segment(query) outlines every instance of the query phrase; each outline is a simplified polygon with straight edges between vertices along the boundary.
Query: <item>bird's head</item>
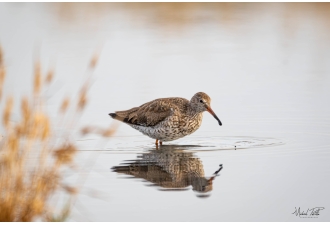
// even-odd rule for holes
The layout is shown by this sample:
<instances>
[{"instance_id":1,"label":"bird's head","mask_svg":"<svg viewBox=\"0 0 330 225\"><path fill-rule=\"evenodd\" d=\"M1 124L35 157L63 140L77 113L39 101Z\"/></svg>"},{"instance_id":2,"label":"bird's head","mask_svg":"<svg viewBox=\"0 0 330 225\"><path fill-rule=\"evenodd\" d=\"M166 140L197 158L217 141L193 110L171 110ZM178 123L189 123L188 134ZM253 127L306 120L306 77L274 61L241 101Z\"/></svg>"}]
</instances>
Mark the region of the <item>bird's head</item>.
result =
<instances>
[{"instance_id":1,"label":"bird's head","mask_svg":"<svg viewBox=\"0 0 330 225\"><path fill-rule=\"evenodd\" d=\"M221 127L222 124L220 120L214 112L211 107L211 99L206 93L202 92L198 92L191 98L190 103L193 109L194 110L199 113L201 112L208 111L218 122Z\"/></svg>"}]
</instances>

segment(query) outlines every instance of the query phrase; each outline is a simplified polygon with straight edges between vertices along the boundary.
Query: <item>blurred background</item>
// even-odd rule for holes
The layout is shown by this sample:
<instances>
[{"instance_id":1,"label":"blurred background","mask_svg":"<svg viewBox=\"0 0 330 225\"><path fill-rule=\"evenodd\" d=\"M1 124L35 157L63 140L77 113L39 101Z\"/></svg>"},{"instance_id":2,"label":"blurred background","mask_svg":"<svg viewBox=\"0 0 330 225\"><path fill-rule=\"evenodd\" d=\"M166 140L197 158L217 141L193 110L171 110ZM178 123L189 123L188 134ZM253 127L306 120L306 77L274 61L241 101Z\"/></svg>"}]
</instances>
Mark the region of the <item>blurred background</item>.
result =
<instances>
[{"instance_id":1,"label":"blurred background","mask_svg":"<svg viewBox=\"0 0 330 225\"><path fill-rule=\"evenodd\" d=\"M89 109L84 122L102 124L109 120L108 113L117 110L125 109L159 97L181 96L190 99L195 92L202 91L208 93L217 104L214 104L215 111L227 124L238 123L237 118L229 115L247 116L247 112L257 118L263 117L267 113L279 107L294 110L307 110L326 115L328 111L318 110L317 106L324 103L314 94L328 90L330 27L329 4L323 3L87 3L1 3L0 41L6 54L6 63L8 74L4 92L15 96L26 93L33 73L33 61L40 59L44 69L54 68L57 80L51 89L46 93L50 107L64 95L71 95L86 79L86 68L92 55L97 53L100 60L94 75L94 81L90 94ZM289 98L296 103L294 104L282 100ZM293 94L301 90L305 96ZM102 117L95 117L95 113L102 113ZM306 108L306 101L313 105ZM252 97L257 93L258 98Z\"/></svg>"},{"instance_id":2,"label":"blurred background","mask_svg":"<svg viewBox=\"0 0 330 225\"><path fill-rule=\"evenodd\" d=\"M329 177L330 107L328 100L330 93L330 3L0 3L0 42L5 55L7 75L3 93L18 98L30 92L33 73L33 62L40 60L44 72L53 67L55 73L54 82L43 94L50 116L56 120L62 98L74 95L90 76L88 68L91 57L96 54L99 60L89 84L88 104L80 120L80 127L87 125L109 126L112 121L108 113L137 106L154 99L164 97L183 97L189 99L197 92L202 91L211 96L213 109L223 123L220 128L212 116L205 114L202 126L196 133L172 143L177 144L202 144L210 147L195 151L204 164L205 175L211 175L221 162L224 166L221 178L214 181L212 196L203 201L186 192L171 194L159 192L138 182L119 179L109 168L129 159L135 159L137 154L153 148L154 141L125 125L119 127L114 137L100 147L98 137L92 135L85 139L76 135L74 140L80 148L77 165L98 152L94 164L79 165L90 174L84 185L106 193L110 200L96 200L86 193L81 195L71 217L72 221L292 221L300 219L291 214L296 207L309 207L322 206L328 209L316 221L329 221L329 184L325 177ZM227 151L222 149L239 144L245 151ZM58 132L66 132L65 128L55 124ZM13 124L18 119L14 109ZM172 217L165 216L160 212L165 212ZM71 131L78 133L79 129Z\"/></svg>"}]
</instances>

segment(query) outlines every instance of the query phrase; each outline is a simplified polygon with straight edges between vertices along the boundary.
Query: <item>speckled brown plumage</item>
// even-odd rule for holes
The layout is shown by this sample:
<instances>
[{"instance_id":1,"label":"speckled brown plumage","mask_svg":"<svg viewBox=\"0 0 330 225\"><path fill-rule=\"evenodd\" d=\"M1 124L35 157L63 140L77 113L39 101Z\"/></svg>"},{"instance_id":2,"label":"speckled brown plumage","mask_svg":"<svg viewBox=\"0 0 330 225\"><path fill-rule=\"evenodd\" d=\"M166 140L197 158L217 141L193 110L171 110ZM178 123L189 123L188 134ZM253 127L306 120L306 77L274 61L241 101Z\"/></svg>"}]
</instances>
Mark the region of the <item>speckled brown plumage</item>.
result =
<instances>
[{"instance_id":1,"label":"speckled brown plumage","mask_svg":"<svg viewBox=\"0 0 330 225\"><path fill-rule=\"evenodd\" d=\"M209 111L218 121L221 126L221 122L212 110L210 106L211 99L208 95L202 92L197 92L189 102L187 99L177 97L171 98L161 98L146 103L138 107L135 107L131 109L108 114L113 118L123 122L138 130L144 134L156 140L156 145L158 140L163 141L171 141L188 135L196 131L200 127L202 120L202 113L205 111Z\"/></svg>"}]
</instances>

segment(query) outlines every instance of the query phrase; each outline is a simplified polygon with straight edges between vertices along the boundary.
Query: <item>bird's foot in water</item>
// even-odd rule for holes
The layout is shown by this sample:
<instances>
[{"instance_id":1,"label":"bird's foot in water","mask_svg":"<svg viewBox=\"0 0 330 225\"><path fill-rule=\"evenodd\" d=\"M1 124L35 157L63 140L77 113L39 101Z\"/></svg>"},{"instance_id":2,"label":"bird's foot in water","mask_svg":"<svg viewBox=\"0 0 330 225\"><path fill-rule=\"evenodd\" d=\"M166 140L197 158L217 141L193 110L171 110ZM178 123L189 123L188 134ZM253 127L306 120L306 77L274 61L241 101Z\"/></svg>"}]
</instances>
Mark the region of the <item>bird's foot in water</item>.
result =
<instances>
[{"instance_id":1,"label":"bird's foot in water","mask_svg":"<svg viewBox=\"0 0 330 225\"><path fill-rule=\"evenodd\" d=\"M159 141L160 145L164 144L163 143L161 140L160 142L157 138L155 144L157 147L158 145L158 141Z\"/></svg>"}]
</instances>

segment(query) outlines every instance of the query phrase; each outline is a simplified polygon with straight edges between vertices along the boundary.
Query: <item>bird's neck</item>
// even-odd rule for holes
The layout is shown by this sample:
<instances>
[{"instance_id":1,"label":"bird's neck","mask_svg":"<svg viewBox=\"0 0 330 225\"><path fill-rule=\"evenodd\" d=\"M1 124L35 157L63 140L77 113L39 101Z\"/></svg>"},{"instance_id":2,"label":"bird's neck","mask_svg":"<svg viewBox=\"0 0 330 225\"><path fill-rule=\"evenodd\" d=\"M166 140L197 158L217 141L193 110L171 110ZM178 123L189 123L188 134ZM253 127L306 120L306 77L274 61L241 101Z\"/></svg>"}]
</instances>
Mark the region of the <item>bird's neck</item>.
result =
<instances>
[{"instance_id":1,"label":"bird's neck","mask_svg":"<svg viewBox=\"0 0 330 225\"><path fill-rule=\"evenodd\" d=\"M193 107L191 105L190 103L187 111L188 116L193 117L197 116L203 113L204 112L200 112L198 111Z\"/></svg>"}]
</instances>

